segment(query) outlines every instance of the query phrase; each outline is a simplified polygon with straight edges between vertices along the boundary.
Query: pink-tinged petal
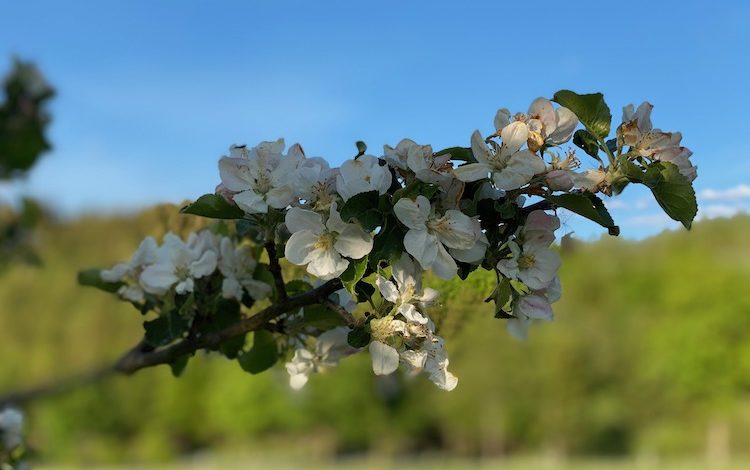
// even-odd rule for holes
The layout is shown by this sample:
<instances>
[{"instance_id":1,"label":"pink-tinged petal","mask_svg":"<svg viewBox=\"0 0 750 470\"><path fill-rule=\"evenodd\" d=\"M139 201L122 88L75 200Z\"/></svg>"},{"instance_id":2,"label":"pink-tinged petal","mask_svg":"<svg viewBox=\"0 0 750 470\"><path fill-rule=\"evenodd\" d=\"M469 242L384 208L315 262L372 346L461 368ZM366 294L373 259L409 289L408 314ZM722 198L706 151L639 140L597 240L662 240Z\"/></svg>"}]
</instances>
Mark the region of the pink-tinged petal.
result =
<instances>
[{"instance_id":1,"label":"pink-tinged petal","mask_svg":"<svg viewBox=\"0 0 750 470\"><path fill-rule=\"evenodd\" d=\"M519 121L515 121L502 129L501 133L502 145L502 151L504 155L509 155L518 152L523 145L527 142L529 132L526 124Z\"/></svg>"},{"instance_id":2,"label":"pink-tinged petal","mask_svg":"<svg viewBox=\"0 0 750 470\"><path fill-rule=\"evenodd\" d=\"M549 300L543 296L531 294L521 298L516 306L517 311L520 315L531 319L544 320L553 320L553 312Z\"/></svg>"},{"instance_id":3,"label":"pink-tinged petal","mask_svg":"<svg viewBox=\"0 0 750 470\"><path fill-rule=\"evenodd\" d=\"M535 118L540 120L544 126L544 130L547 136L555 131L557 126L557 115L551 101L540 96L539 98L535 99L530 106L528 114L531 118Z\"/></svg>"},{"instance_id":4,"label":"pink-tinged petal","mask_svg":"<svg viewBox=\"0 0 750 470\"><path fill-rule=\"evenodd\" d=\"M547 140L554 145L559 145L569 140L578 124L579 120L575 114L567 108L561 106L557 111L557 126L554 132L547 134Z\"/></svg>"}]
</instances>

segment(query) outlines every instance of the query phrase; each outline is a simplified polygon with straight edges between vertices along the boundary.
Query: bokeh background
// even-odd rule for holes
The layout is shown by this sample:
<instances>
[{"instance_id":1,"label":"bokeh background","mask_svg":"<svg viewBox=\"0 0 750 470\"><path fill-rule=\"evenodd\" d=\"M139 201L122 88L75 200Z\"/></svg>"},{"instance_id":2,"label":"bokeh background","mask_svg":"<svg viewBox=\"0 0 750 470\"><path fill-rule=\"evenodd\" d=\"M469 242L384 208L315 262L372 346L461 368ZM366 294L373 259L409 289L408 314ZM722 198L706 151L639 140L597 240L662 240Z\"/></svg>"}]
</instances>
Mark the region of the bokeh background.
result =
<instances>
[{"instance_id":1,"label":"bokeh background","mask_svg":"<svg viewBox=\"0 0 750 470\"><path fill-rule=\"evenodd\" d=\"M251 377L226 360L199 356L178 380L165 367L86 386L27 406L29 439L40 463L75 465L192 462L232 455L230 466L281 465L275 459L371 459L402 462L435 459L472 467L487 458L499 466L547 466L598 459L645 468L750 464L750 254L750 169L746 85L749 81L750 7L744 2L552 2L518 3L378 2L29 2L0 2L0 71L10 70L13 55L34 61L57 91L48 136L53 147L25 178L0 182L0 204L15 208L23 195L41 202L33 237L35 263L13 262L0 270L0 393L91 370L114 359L138 340L141 319L135 310L101 293L76 287L76 271L126 259L143 236L191 229L202 222L177 215L177 203L211 191L218 181L216 162L230 144L284 138L336 164L353 155L355 140L366 140L372 153L405 137L440 148L466 144L473 129L489 130L497 107L523 111L533 99L566 87L581 92L603 91L616 119L623 104L652 101L655 127L682 132L698 168L699 221L689 233L668 220L646 193L633 188L607 205L623 230L620 239L604 238L598 227L564 214L562 234L573 232L575 241L563 246L563 295L555 322L536 327L526 343L514 341L482 300L492 288L492 277L476 272L467 283L432 281L445 295L438 315L460 386L448 395L421 379L373 378L367 357L352 357L331 373L315 377L301 393L289 390L283 369Z\"/></svg>"}]
</instances>

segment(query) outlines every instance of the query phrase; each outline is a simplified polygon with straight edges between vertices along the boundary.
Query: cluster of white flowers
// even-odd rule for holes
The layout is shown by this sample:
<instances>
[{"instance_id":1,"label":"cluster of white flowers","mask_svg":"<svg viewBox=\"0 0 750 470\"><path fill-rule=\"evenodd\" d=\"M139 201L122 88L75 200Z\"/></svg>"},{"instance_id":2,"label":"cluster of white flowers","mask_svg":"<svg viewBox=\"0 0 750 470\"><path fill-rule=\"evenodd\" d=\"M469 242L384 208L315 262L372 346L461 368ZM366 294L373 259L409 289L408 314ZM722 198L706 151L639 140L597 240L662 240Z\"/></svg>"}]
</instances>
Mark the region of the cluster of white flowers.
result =
<instances>
[{"instance_id":1,"label":"cluster of white flowers","mask_svg":"<svg viewBox=\"0 0 750 470\"><path fill-rule=\"evenodd\" d=\"M158 299L172 292L182 295L194 292L196 281L210 276L218 271L222 277L221 293L223 297L241 300L245 292L256 300L268 297L271 292L271 286L254 278L257 265L257 261L253 255L251 246L246 244L236 245L230 237L217 236L207 229L197 233L191 233L186 241L171 233L166 234L160 247L152 236L143 240L129 262L120 263L107 270L102 270L100 274L103 281L113 283L122 283L117 292L124 299L141 305L147 300L147 296Z\"/></svg>"},{"instance_id":2,"label":"cluster of white flowers","mask_svg":"<svg viewBox=\"0 0 750 470\"><path fill-rule=\"evenodd\" d=\"M269 253L269 276L258 279L257 251L238 232L235 238L217 237L206 230L185 240L168 234L160 248L152 237L145 239L131 261L101 272L102 280L123 283L118 292L124 298L139 304L150 296L191 293L202 286L201 280L220 272L223 297L242 300L246 294L257 300L272 295L271 282L277 285L277 302L286 301L276 247L291 265L303 266L315 279L313 285L340 278L345 287L328 298L340 306L349 328L283 330L289 324L304 324L305 308L275 324L274 335L287 335L280 352L288 354L286 365L292 387L301 388L312 373L335 366L343 357L368 347L375 375L392 374L401 365L410 372L424 371L440 389L452 390L458 379L447 370L449 364L444 343L425 309L436 302L438 292L422 286L422 275L428 271L446 281L481 267L495 272L498 282L494 295L496 317L508 318L507 328L514 337L525 337L531 321L553 319L551 304L560 299L560 256L553 245L560 222L553 210L562 206L602 224L614 235L618 230L596 193L615 194L631 181L650 185L657 200L661 195L653 177L693 180L697 174L689 150L680 145L681 135L652 128L649 103L624 107L623 122L616 129L616 139L607 140L612 118L601 94L581 95L562 90L552 100L536 98L526 112L497 111L493 130L486 139L478 129L471 134L467 147L454 147L435 152L432 147L403 138L394 148L385 144L382 156L369 155L360 142L357 155L332 168L323 157L308 157L298 143L286 150L283 138L251 147L233 145L219 163L220 181L210 210L194 209L190 213L223 218L242 218L255 245L264 245ZM688 226L694 216L687 203L671 209L668 198L658 201L669 215ZM560 148L571 140L599 164L584 170L574 148ZM687 192L678 199L689 203L691 187L677 185Z\"/></svg>"},{"instance_id":3,"label":"cluster of white flowers","mask_svg":"<svg viewBox=\"0 0 750 470\"><path fill-rule=\"evenodd\" d=\"M633 105L629 105L624 108L622 118L623 122L617 130L617 137L619 146L628 145L636 155L656 161L661 161L673 163L679 168L681 174L692 182L697 176L697 167L693 166L689 158L693 155L690 150L681 145L682 136L680 132L666 132L653 128L651 118L652 104L644 101L636 110Z\"/></svg>"}]
</instances>

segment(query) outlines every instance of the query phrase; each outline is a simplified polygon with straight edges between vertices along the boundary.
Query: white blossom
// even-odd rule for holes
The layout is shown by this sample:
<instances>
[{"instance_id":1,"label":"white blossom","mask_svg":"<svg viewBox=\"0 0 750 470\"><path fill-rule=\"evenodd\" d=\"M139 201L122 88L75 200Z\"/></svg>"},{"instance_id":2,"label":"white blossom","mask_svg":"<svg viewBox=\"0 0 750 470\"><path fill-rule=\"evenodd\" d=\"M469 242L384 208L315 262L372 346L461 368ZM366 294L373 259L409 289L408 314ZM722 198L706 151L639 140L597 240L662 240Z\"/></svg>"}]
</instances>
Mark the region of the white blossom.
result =
<instances>
[{"instance_id":1,"label":"white blossom","mask_svg":"<svg viewBox=\"0 0 750 470\"><path fill-rule=\"evenodd\" d=\"M383 157L386 162L394 167L404 170L408 169L407 157L408 159L408 153L411 148L419 145L411 139L405 138L400 141L395 148L388 145L384 145L384 155Z\"/></svg>"},{"instance_id":2,"label":"white blossom","mask_svg":"<svg viewBox=\"0 0 750 470\"><path fill-rule=\"evenodd\" d=\"M372 236L366 232L357 223L347 223L343 222L337 210L337 205L333 203L330 209L330 215L324 225L321 215L315 212L295 207L289 209L286 215L286 226L292 234L286 245L285 254L288 261L297 265L307 265L307 272L323 280L332 279L342 274L349 265L349 260L343 258L360 259L366 255L372 250L373 242Z\"/></svg>"},{"instance_id":3,"label":"white blossom","mask_svg":"<svg viewBox=\"0 0 750 470\"><path fill-rule=\"evenodd\" d=\"M157 244L154 238L149 236L142 241L129 262L117 264L110 269L101 271L100 275L103 281L108 282L126 282L118 290L119 297L132 302L144 302L144 292L141 286L137 282L143 269L148 265L156 262L157 248Z\"/></svg>"},{"instance_id":4,"label":"white blossom","mask_svg":"<svg viewBox=\"0 0 750 470\"><path fill-rule=\"evenodd\" d=\"M297 143L289 149L288 155L282 155L284 144L283 138L275 142L265 142L258 146L250 149L243 147L232 147L230 156L221 158L219 162L219 167L222 183L226 190L233 192L232 200L246 212L252 214L266 213L269 207L283 209L293 201L293 192L290 180L295 170L305 157L302 149Z\"/></svg>"},{"instance_id":5,"label":"white blossom","mask_svg":"<svg viewBox=\"0 0 750 470\"><path fill-rule=\"evenodd\" d=\"M401 257L392 267L392 271L395 284L379 275L377 276L376 283L384 298L395 305L401 315L408 321L427 325L428 318L421 314L418 309L426 307L434 303L438 296L438 292L430 288L423 288L421 270L405 252Z\"/></svg>"},{"instance_id":6,"label":"white blossom","mask_svg":"<svg viewBox=\"0 0 750 470\"><path fill-rule=\"evenodd\" d=\"M574 113L565 107L554 108L552 102L545 98L540 97L533 101L529 108L526 121L529 131L529 135L527 139L528 146L532 151L536 151L543 145L554 146L567 142L572 136L574 130L578 123L578 119Z\"/></svg>"},{"instance_id":7,"label":"white blossom","mask_svg":"<svg viewBox=\"0 0 750 470\"><path fill-rule=\"evenodd\" d=\"M561 263L559 254L551 249L535 243L523 246L523 251L516 241L509 241L508 246L511 251L511 257L498 262L497 269L508 278L520 280L532 290L543 289L549 285L556 275Z\"/></svg>"},{"instance_id":8,"label":"white blossom","mask_svg":"<svg viewBox=\"0 0 750 470\"><path fill-rule=\"evenodd\" d=\"M158 249L155 262L144 269L140 277L140 282L145 291L157 295L163 295L173 286L177 294L185 294L194 291L194 280L210 275L217 269L218 253L213 249L207 247L206 238L202 238L195 234L191 234L187 243L182 241L177 235L170 233L165 236L162 246Z\"/></svg>"},{"instance_id":9,"label":"white blossom","mask_svg":"<svg viewBox=\"0 0 750 470\"><path fill-rule=\"evenodd\" d=\"M357 194L377 190L381 195L386 193L390 187L392 182L392 176L388 166L381 166L379 158L369 155L362 155L355 159L351 159L344 162L339 169L339 173L336 177L336 188L338 193L345 201Z\"/></svg>"},{"instance_id":10,"label":"white blossom","mask_svg":"<svg viewBox=\"0 0 750 470\"><path fill-rule=\"evenodd\" d=\"M516 121L503 128L501 132L502 144L499 148L492 142L492 148L487 145L478 130L473 133L471 139L471 148L477 163L471 163L457 167L453 171L455 177L464 182L470 182L484 179L489 176L496 188L503 190L511 190L520 188L530 182L534 175L544 172L546 167L543 160L539 156L527 149L521 150L522 146L526 143L529 131L525 123Z\"/></svg>"},{"instance_id":11,"label":"white blossom","mask_svg":"<svg viewBox=\"0 0 750 470\"><path fill-rule=\"evenodd\" d=\"M314 349L299 348L295 350L292 360L284 365L290 377L290 386L296 390L302 388L307 382L311 373L317 373L336 366L342 358L356 351L347 343L348 328L338 327L323 333L316 338Z\"/></svg>"},{"instance_id":12,"label":"white blossom","mask_svg":"<svg viewBox=\"0 0 750 470\"><path fill-rule=\"evenodd\" d=\"M437 276L448 280L457 274L457 265L445 247L466 250L473 248L477 240L476 220L471 218L457 210L447 210L443 216L439 216L432 211L430 203L426 197L419 195L416 199L402 198L394 206L394 212L399 220L409 228L404 238L404 246L407 252L417 260L424 269L432 269Z\"/></svg>"},{"instance_id":13,"label":"white blossom","mask_svg":"<svg viewBox=\"0 0 750 470\"><path fill-rule=\"evenodd\" d=\"M294 190L295 197L304 201L306 205L315 210L321 211L325 211L329 210L331 204L335 199L335 185L338 169L334 169L330 168L326 160L318 157L304 159L292 176L292 186Z\"/></svg>"},{"instance_id":14,"label":"white blossom","mask_svg":"<svg viewBox=\"0 0 750 470\"><path fill-rule=\"evenodd\" d=\"M243 293L247 292L253 299L260 300L270 296L272 290L270 284L254 279L254 273L257 266L257 261L252 253L252 248L248 245L235 246L229 238L223 237L220 243L220 257L218 263L218 267L224 278L222 282L222 297L231 298L241 301L243 297Z\"/></svg>"}]
</instances>

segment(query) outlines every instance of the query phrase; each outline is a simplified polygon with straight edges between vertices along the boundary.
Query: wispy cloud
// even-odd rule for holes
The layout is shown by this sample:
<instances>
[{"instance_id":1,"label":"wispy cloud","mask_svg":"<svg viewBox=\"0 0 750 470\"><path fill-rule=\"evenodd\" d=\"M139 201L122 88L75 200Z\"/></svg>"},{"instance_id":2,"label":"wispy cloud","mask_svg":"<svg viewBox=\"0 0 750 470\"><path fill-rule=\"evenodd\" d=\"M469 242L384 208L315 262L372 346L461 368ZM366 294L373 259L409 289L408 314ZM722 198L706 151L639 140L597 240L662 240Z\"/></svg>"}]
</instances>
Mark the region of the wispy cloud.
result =
<instances>
[{"instance_id":1,"label":"wispy cloud","mask_svg":"<svg viewBox=\"0 0 750 470\"><path fill-rule=\"evenodd\" d=\"M750 185L744 184L740 184L726 189L705 189L699 193L699 198L707 201L718 200L726 201L729 200L737 200L750 199Z\"/></svg>"}]
</instances>

